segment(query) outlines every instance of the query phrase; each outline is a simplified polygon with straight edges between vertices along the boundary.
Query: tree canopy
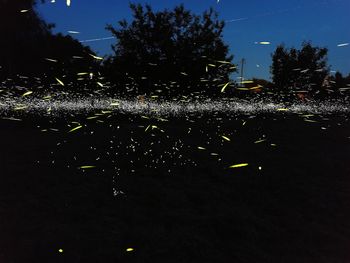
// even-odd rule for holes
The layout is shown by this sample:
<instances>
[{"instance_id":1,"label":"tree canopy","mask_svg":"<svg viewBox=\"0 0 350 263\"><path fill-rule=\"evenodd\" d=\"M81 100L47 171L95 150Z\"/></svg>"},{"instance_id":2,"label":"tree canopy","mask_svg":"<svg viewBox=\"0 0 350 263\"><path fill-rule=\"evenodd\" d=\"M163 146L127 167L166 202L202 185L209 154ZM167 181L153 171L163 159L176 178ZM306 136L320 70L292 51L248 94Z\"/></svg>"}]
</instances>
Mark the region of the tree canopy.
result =
<instances>
[{"instance_id":1,"label":"tree canopy","mask_svg":"<svg viewBox=\"0 0 350 263\"><path fill-rule=\"evenodd\" d=\"M61 34L53 34L51 30L55 26L52 24L47 24L38 14L36 10L37 1L33 0L0 0L0 33L2 37L2 41L0 41L0 79L12 78L19 74L30 76L42 77L47 76L63 76L76 75L76 71L82 71L87 70L94 65L94 58L88 55L93 53L89 48L84 46L78 41L69 36L65 36Z\"/></svg>"},{"instance_id":2,"label":"tree canopy","mask_svg":"<svg viewBox=\"0 0 350 263\"><path fill-rule=\"evenodd\" d=\"M106 62L106 71L108 76L116 81L132 79L147 91L151 88L153 83L175 81L183 87L189 84L193 88L203 80L218 81L228 81L230 73L234 72L235 68L231 63L233 56L229 56L229 47L224 43L222 35L225 23L218 20L218 14L211 9L201 15L196 15L185 9L183 5L177 6L173 10L153 11L150 5L130 4L134 20L130 24L125 20L119 21L118 29L109 24L107 28L117 39L117 43L112 46L114 53Z\"/></svg>"},{"instance_id":3,"label":"tree canopy","mask_svg":"<svg viewBox=\"0 0 350 263\"><path fill-rule=\"evenodd\" d=\"M327 57L328 49L326 48L315 47L309 42L303 42L300 50L293 48L287 48L283 45L278 46L272 56L272 63L271 70L273 81L277 89L283 90L289 92L293 90L304 90L313 93L320 89L325 78L329 73L329 68L327 65Z\"/></svg>"}]
</instances>

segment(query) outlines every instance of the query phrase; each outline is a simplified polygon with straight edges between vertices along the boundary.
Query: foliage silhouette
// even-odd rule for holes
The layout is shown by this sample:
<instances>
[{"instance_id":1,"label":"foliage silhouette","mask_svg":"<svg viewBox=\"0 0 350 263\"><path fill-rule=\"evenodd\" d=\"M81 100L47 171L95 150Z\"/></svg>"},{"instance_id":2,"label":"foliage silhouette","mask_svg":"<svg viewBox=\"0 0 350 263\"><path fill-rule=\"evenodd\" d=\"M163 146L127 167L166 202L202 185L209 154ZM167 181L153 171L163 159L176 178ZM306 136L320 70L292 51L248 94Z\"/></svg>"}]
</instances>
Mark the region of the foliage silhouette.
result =
<instances>
[{"instance_id":1,"label":"foliage silhouette","mask_svg":"<svg viewBox=\"0 0 350 263\"><path fill-rule=\"evenodd\" d=\"M94 54L88 47L84 47L81 43L69 36L65 36L61 34L56 35L52 33L53 24L48 24L40 18L36 10L37 1L33 0L0 0L0 33L2 37L2 41L0 41L0 80L4 80L9 78L16 79L19 75L23 75L27 77L39 77L45 83L54 81L56 77L64 78L67 83L76 79L76 72L87 71L97 67L93 57L88 54Z\"/></svg>"},{"instance_id":2,"label":"foliage silhouette","mask_svg":"<svg viewBox=\"0 0 350 263\"><path fill-rule=\"evenodd\" d=\"M271 71L273 82L275 86L275 89L280 91L288 97L294 97L293 92L301 91L302 90L308 92L310 96L315 96L321 92L322 85L326 76L329 75L329 68L327 64L327 57L328 49L326 48L315 47L309 42L303 42L300 50L293 48L287 49L283 44L278 46L272 56L272 62Z\"/></svg>"},{"instance_id":3,"label":"foliage silhouette","mask_svg":"<svg viewBox=\"0 0 350 263\"><path fill-rule=\"evenodd\" d=\"M125 20L119 21L119 28L108 24L107 28L117 39L117 43L112 46L114 54L108 57L102 66L100 60L96 60L93 51L70 36L52 33L53 24L49 24L40 17L36 10L36 5L46 0L0 0L0 33L2 38L0 42L0 82L12 85L24 85L31 88L42 85L48 87L53 83L59 84L55 78L60 78L65 84L60 90L79 91L91 95L95 94L99 85L104 87L102 92L120 92L132 95L133 90L137 93L159 93L179 96L191 94L195 96L205 93L210 96L234 96L240 98L261 98L268 97L275 99L293 100L299 96L319 99L348 97L348 86L350 82L350 76L344 77L338 72L332 77L327 62L328 48L315 47L309 42L303 42L300 50L279 45L272 56L271 72L273 83L259 79L253 79L252 83L238 89L236 83L230 79L230 74L236 71L236 66L231 63L233 56L229 54L229 46L224 43L222 35L225 23L218 19L218 15L212 8L200 15L194 14L180 5L171 10L153 11L150 5L130 4L133 20L129 23ZM219 91L226 87L224 94Z\"/></svg>"},{"instance_id":4,"label":"foliage silhouette","mask_svg":"<svg viewBox=\"0 0 350 263\"><path fill-rule=\"evenodd\" d=\"M107 77L114 82L122 81L127 82L131 79L137 84L141 92L149 92L156 88L155 83L166 83L177 82L176 93L183 94L200 90L204 87L202 80L213 82L227 82L231 73L235 71L235 67L231 63L233 56L229 54L229 47L223 42L222 35L225 23L218 20L218 14L211 9L204 12L202 16L196 15L185 9L183 5L178 6L170 11L166 9L155 13L149 5L129 4L133 14L133 20L130 24L125 20L119 21L119 29L108 24L107 28L117 39L117 43L112 46L115 55L109 57L105 64L105 72Z\"/></svg>"}]
</instances>

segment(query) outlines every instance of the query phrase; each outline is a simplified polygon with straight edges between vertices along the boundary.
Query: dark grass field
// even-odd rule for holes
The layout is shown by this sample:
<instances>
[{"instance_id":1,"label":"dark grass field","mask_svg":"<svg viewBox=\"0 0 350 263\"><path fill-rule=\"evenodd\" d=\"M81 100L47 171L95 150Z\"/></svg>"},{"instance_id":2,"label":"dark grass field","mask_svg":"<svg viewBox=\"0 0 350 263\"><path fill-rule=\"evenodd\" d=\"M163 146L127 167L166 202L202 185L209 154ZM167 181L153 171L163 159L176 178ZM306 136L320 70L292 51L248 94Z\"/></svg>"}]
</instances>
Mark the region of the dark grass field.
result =
<instances>
[{"instance_id":1,"label":"dark grass field","mask_svg":"<svg viewBox=\"0 0 350 263\"><path fill-rule=\"evenodd\" d=\"M172 117L165 121L121 114L110 115L88 120L83 116L72 118L23 117L21 121L0 119L0 262L229 262L289 262L350 263L350 124L348 116L314 116L304 117L294 114L277 113L268 115L246 116L203 115L196 117ZM76 120L84 126L80 129L67 133L78 124L67 125ZM246 167L228 169L229 165L248 163ZM78 168L85 165L97 166L89 169ZM146 131L148 124L157 126ZM229 137L231 141L224 140L221 135Z\"/></svg>"}]
</instances>

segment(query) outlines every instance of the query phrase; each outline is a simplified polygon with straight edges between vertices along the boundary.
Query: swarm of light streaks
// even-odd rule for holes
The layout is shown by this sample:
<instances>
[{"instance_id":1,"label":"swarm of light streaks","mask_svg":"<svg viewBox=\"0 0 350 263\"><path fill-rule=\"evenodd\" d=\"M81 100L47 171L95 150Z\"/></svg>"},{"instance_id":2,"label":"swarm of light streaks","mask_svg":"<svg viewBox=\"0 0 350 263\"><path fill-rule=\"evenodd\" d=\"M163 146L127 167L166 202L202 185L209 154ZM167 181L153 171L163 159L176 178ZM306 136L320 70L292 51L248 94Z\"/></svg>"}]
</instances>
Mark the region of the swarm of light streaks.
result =
<instances>
[{"instance_id":1,"label":"swarm of light streaks","mask_svg":"<svg viewBox=\"0 0 350 263\"><path fill-rule=\"evenodd\" d=\"M135 114L151 114L161 116L171 116L191 114L198 114L219 112L229 114L246 114L269 113L279 113L283 112L292 113L308 113L321 114L344 113L349 113L350 109L349 105L332 102L296 103L289 105L281 103L241 101L234 99L211 100L187 102L165 101L148 101L141 103L136 100L131 100L116 98L101 98L95 99L89 98L71 99L57 99L45 100L27 96L15 99L11 98L4 98L0 106L0 114L5 115L15 112L41 114L47 114L49 109L49 114L56 115L67 113L87 113L102 110L107 110L112 113L116 113L121 112Z\"/></svg>"}]
</instances>

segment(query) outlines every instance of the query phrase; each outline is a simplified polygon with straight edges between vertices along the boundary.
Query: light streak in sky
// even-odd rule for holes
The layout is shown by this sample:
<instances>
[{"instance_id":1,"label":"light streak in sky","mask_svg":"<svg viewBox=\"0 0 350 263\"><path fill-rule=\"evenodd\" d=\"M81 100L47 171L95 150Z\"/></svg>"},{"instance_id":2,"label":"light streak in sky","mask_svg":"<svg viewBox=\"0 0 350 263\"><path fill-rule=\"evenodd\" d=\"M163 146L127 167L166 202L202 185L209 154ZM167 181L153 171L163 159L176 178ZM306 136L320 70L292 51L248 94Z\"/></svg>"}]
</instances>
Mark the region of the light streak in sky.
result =
<instances>
[{"instance_id":1,"label":"light streak in sky","mask_svg":"<svg viewBox=\"0 0 350 263\"><path fill-rule=\"evenodd\" d=\"M286 9L278 10L265 13L258 14L254 16L248 17L246 17L238 18L224 21L227 23L230 23L240 21L247 20L249 19L262 17L274 15L282 13L288 12L302 8L300 7L302 6L297 6L292 8Z\"/></svg>"},{"instance_id":2,"label":"light streak in sky","mask_svg":"<svg viewBox=\"0 0 350 263\"><path fill-rule=\"evenodd\" d=\"M106 40L113 39L116 37L105 37L104 38L100 38L90 39L78 41L81 43L90 42L92 42Z\"/></svg>"},{"instance_id":3,"label":"light streak in sky","mask_svg":"<svg viewBox=\"0 0 350 263\"><path fill-rule=\"evenodd\" d=\"M240 18L229 20L224 21L227 23L228 23L240 21L244 20L248 20L250 18L247 17L245 18Z\"/></svg>"},{"instance_id":4,"label":"light streak in sky","mask_svg":"<svg viewBox=\"0 0 350 263\"><path fill-rule=\"evenodd\" d=\"M273 11L259 14L248 17L244 17L228 20L224 21L227 23L237 22L240 21L257 18L274 15L285 13L286 13L300 9L313 8L322 5L328 5L332 3L326 1L322 2L317 1L316 3L309 5L298 5L294 7L290 8Z\"/></svg>"},{"instance_id":5,"label":"light streak in sky","mask_svg":"<svg viewBox=\"0 0 350 263\"><path fill-rule=\"evenodd\" d=\"M266 41L263 41L259 42L255 42L255 44L265 45L269 45L272 43L267 41Z\"/></svg>"}]
</instances>

